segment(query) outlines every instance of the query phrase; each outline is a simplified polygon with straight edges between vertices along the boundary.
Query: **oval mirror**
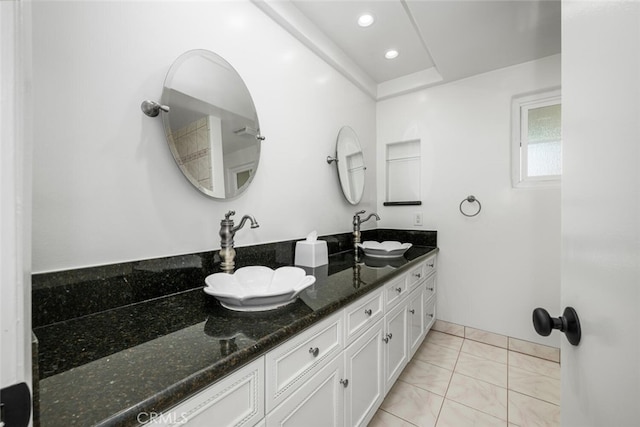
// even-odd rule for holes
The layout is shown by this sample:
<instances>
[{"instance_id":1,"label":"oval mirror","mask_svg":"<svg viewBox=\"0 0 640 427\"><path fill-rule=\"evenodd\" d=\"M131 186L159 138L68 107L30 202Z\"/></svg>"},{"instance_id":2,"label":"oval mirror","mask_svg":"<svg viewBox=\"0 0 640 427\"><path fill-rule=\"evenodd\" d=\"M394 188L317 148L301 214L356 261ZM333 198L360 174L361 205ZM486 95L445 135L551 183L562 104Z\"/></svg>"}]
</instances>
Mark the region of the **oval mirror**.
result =
<instances>
[{"instance_id":1,"label":"oval mirror","mask_svg":"<svg viewBox=\"0 0 640 427\"><path fill-rule=\"evenodd\" d=\"M347 126L345 126L340 129L337 139L336 146L336 154L338 174L342 190L345 197L349 203L356 205L361 201L364 190L365 167L363 154L358 137L354 130Z\"/></svg>"},{"instance_id":2,"label":"oval mirror","mask_svg":"<svg viewBox=\"0 0 640 427\"><path fill-rule=\"evenodd\" d=\"M176 162L186 178L199 190L210 197L222 199L235 197L247 189L254 177L259 163L261 137L257 114L250 94L242 79L232 66L217 54L204 50L191 50L179 56L169 69L164 84L161 103L171 109L162 115L166 139Z\"/></svg>"}]
</instances>

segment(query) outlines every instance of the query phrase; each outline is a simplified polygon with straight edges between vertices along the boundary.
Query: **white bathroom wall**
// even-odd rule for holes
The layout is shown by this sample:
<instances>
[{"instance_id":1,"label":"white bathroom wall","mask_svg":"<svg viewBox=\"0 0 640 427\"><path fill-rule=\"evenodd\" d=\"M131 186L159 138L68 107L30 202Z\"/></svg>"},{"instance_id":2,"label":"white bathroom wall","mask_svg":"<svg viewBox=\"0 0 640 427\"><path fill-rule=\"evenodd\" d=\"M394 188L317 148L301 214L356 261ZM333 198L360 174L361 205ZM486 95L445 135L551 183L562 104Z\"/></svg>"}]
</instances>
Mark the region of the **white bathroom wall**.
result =
<instances>
[{"instance_id":1,"label":"white bathroom wall","mask_svg":"<svg viewBox=\"0 0 640 427\"><path fill-rule=\"evenodd\" d=\"M377 107L378 161L378 211L382 219L380 226L392 228L434 229L438 231L439 261L437 318L444 320L518 338L559 347L559 334L544 338L537 335L532 327L531 312L536 307L546 307L551 314L560 313L560 189L514 189L511 184L510 145L510 108L513 95L560 85L560 56L556 55L536 61L506 68L380 102ZM421 206L399 207L384 207L384 144L417 138L422 142ZM469 195L475 195L482 204L482 212L477 216L469 219L460 213L459 204ZM423 212L423 226L414 226L413 215L417 212Z\"/></svg>"},{"instance_id":2,"label":"white bathroom wall","mask_svg":"<svg viewBox=\"0 0 640 427\"><path fill-rule=\"evenodd\" d=\"M34 131L33 272L42 272L209 250L219 248L218 224L228 210L236 210L238 219L245 214L253 214L261 228L239 230L234 241L239 246L305 237L314 228L321 234L351 231L351 217L357 208L344 201L334 166L326 164L326 156L335 153L335 139L341 126L350 125L359 135L368 165L364 199L357 209L374 209L376 197L375 136L375 102L301 44L248 1L183 2L33 1L33 77ZM182 52L197 48L208 49L224 57L240 73L253 96L265 140L256 178L246 193L230 201L211 200L193 189L174 163L166 143L160 118L149 118L139 110L143 99L160 100L164 77L170 65Z\"/></svg>"}]
</instances>

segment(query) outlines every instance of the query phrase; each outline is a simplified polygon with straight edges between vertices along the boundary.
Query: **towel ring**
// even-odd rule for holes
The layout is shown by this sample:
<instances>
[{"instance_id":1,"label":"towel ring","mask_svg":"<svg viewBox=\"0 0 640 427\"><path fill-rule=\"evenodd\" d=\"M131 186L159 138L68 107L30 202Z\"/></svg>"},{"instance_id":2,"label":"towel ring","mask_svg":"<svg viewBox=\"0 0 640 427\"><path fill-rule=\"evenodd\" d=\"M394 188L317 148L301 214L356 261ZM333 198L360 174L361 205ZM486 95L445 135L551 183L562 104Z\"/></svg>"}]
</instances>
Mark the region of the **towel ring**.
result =
<instances>
[{"instance_id":1,"label":"towel ring","mask_svg":"<svg viewBox=\"0 0 640 427\"><path fill-rule=\"evenodd\" d=\"M459 208L461 213L465 216L469 217L473 217L479 214L482 208L481 204L478 199L476 199L474 195L469 195L469 196L461 201ZM478 204L478 208L476 212L472 214L468 214L463 211L462 207L464 202L473 203L475 203L474 202Z\"/></svg>"}]
</instances>

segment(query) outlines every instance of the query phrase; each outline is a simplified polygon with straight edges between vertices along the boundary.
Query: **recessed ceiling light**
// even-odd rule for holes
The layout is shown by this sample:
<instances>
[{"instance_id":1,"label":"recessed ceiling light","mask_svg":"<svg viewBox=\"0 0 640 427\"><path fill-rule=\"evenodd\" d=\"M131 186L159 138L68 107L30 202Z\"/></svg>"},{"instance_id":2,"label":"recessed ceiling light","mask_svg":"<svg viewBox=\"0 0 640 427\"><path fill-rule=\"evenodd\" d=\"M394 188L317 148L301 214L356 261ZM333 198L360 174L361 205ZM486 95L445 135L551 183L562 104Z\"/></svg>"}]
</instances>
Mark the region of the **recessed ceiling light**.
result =
<instances>
[{"instance_id":1,"label":"recessed ceiling light","mask_svg":"<svg viewBox=\"0 0 640 427\"><path fill-rule=\"evenodd\" d=\"M362 14L358 19L358 25L362 27L367 27L373 24L375 20L375 18L370 14Z\"/></svg>"},{"instance_id":2,"label":"recessed ceiling light","mask_svg":"<svg viewBox=\"0 0 640 427\"><path fill-rule=\"evenodd\" d=\"M391 50L386 51L384 56L385 56L386 59L395 59L397 56L398 58L399 53L398 51L394 49L389 49Z\"/></svg>"}]
</instances>

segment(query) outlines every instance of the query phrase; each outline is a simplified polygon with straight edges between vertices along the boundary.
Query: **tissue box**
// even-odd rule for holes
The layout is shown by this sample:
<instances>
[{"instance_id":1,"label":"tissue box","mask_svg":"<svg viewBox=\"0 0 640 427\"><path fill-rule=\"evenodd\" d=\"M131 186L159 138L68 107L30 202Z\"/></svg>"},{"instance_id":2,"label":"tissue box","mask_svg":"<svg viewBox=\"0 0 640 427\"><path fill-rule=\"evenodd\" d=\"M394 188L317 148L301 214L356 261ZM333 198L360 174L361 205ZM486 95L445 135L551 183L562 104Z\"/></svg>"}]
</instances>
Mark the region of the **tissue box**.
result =
<instances>
[{"instance_id":1,"label":"tissue box","mask_svg":"<svg viewBox=\"0 0 640 427\"><path fill-rule=\"evenodd\" d=\"M314 241L299 241L296 243L295 254L295 265L311 267L316 267L322 265L328 264L328 253L327 242L322 240L318 240Z\"/></svg>"}]
</instances>

